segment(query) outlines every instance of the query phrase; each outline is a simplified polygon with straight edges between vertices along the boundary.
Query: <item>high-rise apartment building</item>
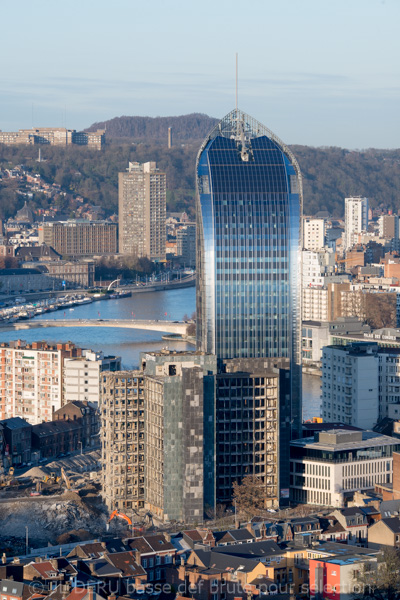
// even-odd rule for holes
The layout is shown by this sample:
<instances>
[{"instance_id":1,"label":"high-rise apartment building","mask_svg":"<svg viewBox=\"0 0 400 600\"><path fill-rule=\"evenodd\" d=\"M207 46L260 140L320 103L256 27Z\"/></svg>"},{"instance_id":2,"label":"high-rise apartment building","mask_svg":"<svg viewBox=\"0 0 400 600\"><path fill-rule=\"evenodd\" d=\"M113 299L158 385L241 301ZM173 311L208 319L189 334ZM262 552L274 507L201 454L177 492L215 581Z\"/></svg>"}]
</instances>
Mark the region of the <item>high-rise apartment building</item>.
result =
<instances>
[{"instance_id":1,"label":"high-rise apartment building","mask_svg":"<svg viewBox=\"0 0 400 600\"><path fill-rule=\"evenodd\" d=\"M127 173L119 173L119 253L126 255L133 255L139 257L147 257L152 260L156 261L165 260L166 240L166 174L157 170L155 161L142 164L130 161Z\"/></svg>"},{"instance_id":2,"label":"high-rise apartment building","mask_svg":"<svg viewBox=\"0 0 400 600\"><path fill-rule=\"evenodd\" d=\"M85 256L113 254L117 254L117 224L105 221L90 221L82 219L73 219L63 222L43 223L39 225L38 230L39 244L45 244L53 248L61 255L74 257Z\"/></svg>"},{"instance_id":3,"label":"high-rise apartment building","mask_svg":"<svg viewBox=\"0 0 400 600\"><path fill-rule=\"evenodd\" d=\"M341 422L365 429L372 429L379 419L379 402L378 363L377 354L378 346L374 343L362 342L351 344L347 346L328 346L323 348L322 363L322 416L324 421L331 422Z\"/></svg>"},{"instance_id":4,"label":"high-rise apartment building","mask_svg":"<svg viewBox=\"0 0 400 600\"><path fill-rule=\"evenodd\" d=\"M32 425L52 420L53 411L58 410L63 405L63 372L64 358L81 356L81 349L69 343L52 345L45 342L34 342L30 344L20 341L0 344L0 420L15 417L25 418Z\"/></svg>"},{"instance_id":5,"label":"high-rise apartment building","mask_svg":"<svg viewBox=\"0 0 400 600\"><path fill-rule=\"evenodd\" d=\"M313 218L305 217L303 220L303 249L306 250L317 251L322 249L325 245L325 219Z\"/></svg>"},{"instance_id":6,"label":"high-rise apartment building","mask_svg":"<svg viewBox=\"0 0 400 600\"><path fill-rule=\"evenodd\" d=\"M162 352L141 353L141 363L144 375L145 399L145 506L160 519L181 521L191 523L202 521L205 505L215 509L215 377L217 370L216 357L202 352Z\"/></svg>"},{"instance_id":7,"label":"high-rise apartment building","mask_svg":"<svg viewBox=\"0 0 400 600\"><path fill-rule=\"evenodd\" d=\"M399 215L384 215L379 218L379 234L380 238L391 239L399 239Z\"/></svg>"},{"instance_id":8,"label":"high-rise apartment building","mask_svg":"<svg viewBox=\"0 0 400 600\"><path fill-rule=\"evenodd\" d=\"M197 349L216 354L221 372L226 369L225 362L234 359L247 359L244 378L249 383L230 390L229 379L237 381L242 377L226 377L226 385L217 388L216 438L223 442L217 449L217 469L221 469L217 482L217 498L228 499L233 480L232 475L256 474L259 446L255 443L245 451L239 442L234 454L237 463L232 468L224 463L229 452L225 446L225 432L240 440L250 434L250 420L257 413L256 396L260 392L262 399L274 396L277 403L275 419L269 422L279 439L280 453L274 457L276 475L280 464L285 464L288 473L289 439L299 434L301 423L301 330L301 233L302 187L300 169L291 151L267 128L240 111L234 110L219 123L204 141L197 158ZM263 359L286 359L289 378L283 398L279 393L276 381L268 370L270 365L260 367ZM287 497L288 482L272 480L266 470L259 474L263 485L271 484L269 495L273 499L272 489L281 489L280 499ZM238 416L236 431L230 432L236 404L246 417L243 423ZM264 414L257 426L265 429L268 411L264 406ZM235 399L229 406L222 406L224 393ZM262 380L264 385L254 383Z\"/></svg>"},{"instance_id":9,"label":"high-rise apartment building","mask_svg":"<svg viewBox=\"0 0 400 600\"><path fill-rule=\"evenodd\" d=\"M285 418L290 409L290 376L288 359L233 359L224 361L222 371L217 376L216 429L217 439L217 451L216 484L217 502L229 503L231 499L233 482L242 480L246 475L256 475L263 489L265 508L276 508L280 503L280 499L287 499L289 494L289 456L290 426Z\"/></svg>"},{"instance_id":10,"label":"high-rise apartment building","mask_svg":"<svg viewBox=\"0 0 400 600\"><path fill-rule=\"evenodd\" d=\"M192 523L202 521L205 504L215 508L215 389L216 357L199 352L174 352L162 351L141 354L141 370L135 371L105 372L101 374L101 402L102 478L103 496L108 508L128 510L145 507L161 520L176 520Z\"/></svg>"},{"instance_id":11,"label":"high-rise apartment building","mask_svg":"<svg viewBox=\"0 0 400 600\"><path fill-rule=\"evenodd\" d=\"M196 226L188 224L177 229L176 234L176 240L177 244L176 255L181 258L182 264L187 267L196 267Z\"/></svg>"},{"instance_id":12,"label":"high-rise apartment building","mask_svg":"<svg viewBox=\"0 0 400 600\"><path fill-rule=\"evenodd\" d=\"M368 231L368 198L362 197L350 197L345 199L345 221L344 244L344 250L348 250L358 242L358 234Z\"/></svg>"},{"instance_id":13,"label":"high-rise apartment building","mask_svg":"<svg viewBox=\"0 0 400 600\"><path fill-rule=\"evenodd\" d=\"M145 452L144 431L144 380L142 371L120 371L118 372L103 372L101 378L101 416L102 470L102 495L105 503L110 511L115 509L127 511L131 517L130 509L142 508L144 504L144 456Z\"/></svg>"}]
</instances>

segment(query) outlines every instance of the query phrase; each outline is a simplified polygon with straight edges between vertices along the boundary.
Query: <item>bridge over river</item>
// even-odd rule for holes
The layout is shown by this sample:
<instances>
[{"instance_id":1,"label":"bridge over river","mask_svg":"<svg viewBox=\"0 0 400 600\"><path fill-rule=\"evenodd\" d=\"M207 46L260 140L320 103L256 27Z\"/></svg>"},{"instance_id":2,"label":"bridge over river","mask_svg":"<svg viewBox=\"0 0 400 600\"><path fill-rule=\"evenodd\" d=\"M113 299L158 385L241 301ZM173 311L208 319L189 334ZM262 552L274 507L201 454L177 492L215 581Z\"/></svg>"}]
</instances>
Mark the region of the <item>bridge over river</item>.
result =
<instances>
[{"instance_id":1,"label":"bridge over river","mask_svg":"<svg viewBox=\"0 0 400 600\"><path fill-rule=\"evenodd\" d=\"M0 326L0 331L18 331L36 328L67 327L99 327L136 329L143 330L155 331L172 334L179 334L186 337L190 323L176 321L156 320L116 319L45 319L20 321Z\"/></svg>"}]
</instances>

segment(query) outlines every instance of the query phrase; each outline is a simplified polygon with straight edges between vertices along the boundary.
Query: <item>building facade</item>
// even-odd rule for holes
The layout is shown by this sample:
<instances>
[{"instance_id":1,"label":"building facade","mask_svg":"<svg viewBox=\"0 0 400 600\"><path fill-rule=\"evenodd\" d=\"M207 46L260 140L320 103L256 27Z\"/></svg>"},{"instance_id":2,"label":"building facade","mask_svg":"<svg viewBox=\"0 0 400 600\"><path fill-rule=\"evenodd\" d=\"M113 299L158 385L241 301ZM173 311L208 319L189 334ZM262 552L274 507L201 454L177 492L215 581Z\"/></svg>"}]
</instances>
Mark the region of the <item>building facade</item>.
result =
<instances>
[{"instance_id":1,"label":"building facade","mask_svg":"<svg viewBox=\"0 0 400 600\"><path fill-rule=\"evenodd\" d=\"M105 356L101 351L97 352L90 350L82 350L83 356L74 358L67 358L64 362L64 403L76 401L87 401L96 403L99 407L101 397L100 393L101 373L104 371L121 371L121 358L113 356Z\"/></svg>"},{"instance_id":2,"label":"building facade","mask_svg":"<svg viewBox=\"0 0 400 600\"><path fill-rule=\"evenodd\" d=\"M187 267L196 267L196 226L188 224L177 229L176 234L176 256L181 258L182 264Z\"/></svg>"},{"instance_id":3,"label":"building facade","mask_svg":"<svg viewBox=\"0 0 400 600\"><path fill-rule=\"evenodd\" d=\"M202 352L174 352L162 351L158 353L142 353L141 360L145 383L145 506L161 520L175 520L190 523L202 521L205 505L215 509L215 377L217 369L216 357Z\"/></svg>"},{"instance_id":4,"label":"building facade","mask_svg":"<svg viewBox=\"0 0 400 600\"><path fill-rule=\"evenodd\" d=\"M317 251L322 249L325 245L325 220L323 219L305 217L303 220L303 249L308 250Z\"/></svg>"},{"instance_id":5,"label":"building facade","mask_svg":"<svg viewBox=\"0 0 400 600\"><path fill-rule=\"evenodd\" d=\"M344 249L346 251L354 246L358 241L358 234L368 231L368 198L362 197L350 197L345 199L345 221L344 244Z\"/></svg>"},{"instance_id":6,"label":"building facade","mask_svg":"<svg viewBox=\"0 0 400 600\"><path fill-rule=\"evenodd\" d=\"M128 516L132 516L132 509L144 508L144 455L145 451L144 430L144 380L142 371L132 371L104 372L101 377L101 430L102 460L102 494L104 502L110 511L115 509L127 512Z\"/></svg>"},{"instance_id":7,"label":"building facade","mask_svg":"<svg viewBox=\"0 0 400 600\"><path fill-rule=\"evenodd\" d=\"M286 420L286 415L290 408L290 380L288 359L232 359L223 363L222 371L217 376L216 431L217 457L216 480L216 490L217 502L230 503L233 483L241 480L247 475L256 475L263 489L266 508L275 508L289 499L289 469L288 452L290 437L290 426Z\"/></svg>"},{"instance_id":8,"label":"building facade","mask_svg":"<svg viewBox=\"0 0 400 600\"><path fill-rule=\"evenodd\" d=\"M20 417L27 420L31 425L52 420L53 411L61 408L63 401L63 363L65 358L81 355L81 350L70 343L51 345L44 342L34 342L27 344L21 340L0 345L0 419L6 419L14 417Z\"/></svg>"},{"instance_id":9,"label":"building facade","mask_svg":"<svg viewBox=\"0 0 400 600\"><path fill-rule=\"evenodd\" d=\"M322 363L322 418L329 422L336 421L366 429L370 429L377 423L379 416L379 409L377 343L360 342L345 346L328 346L323 348Z\"/></svg>"},{"instance_id":10,"label":"building facade","mask_svg":"<svg viewBox=\"0 0 400 600\"><path fill-rule=\"evenodd\" d=\"M83 145L100 150L105 143L105 130L99 130L92 132L78 131L57 127L39 127L41 128L21 129L17 132L0 132L0 143L7 145L23 144L24 145L33 145L42 144L46 145L67 146L72 144Z\"/></svg>"},{"instance_id":11,"label":"building facade","mask_svg":"<svg viewBox=\"0 0 400 600\"><path fill-rule=\"evenodd\" d=\"M375 484L392 482L393 468L393 452L398 452L400 448L400 443L398 439L368 431L331 430L314 434L316 438L307 438L291 441L290 460L291 497L293 502L327 506L339 507L343 506L346 498L351 498L355 491L374 490Z\"/></svg>"},{"instance_id":12,"label":"building facade","mask_svg":"<svg viewBox=\"0 0 400 600\"><path fill-rule=\"evenodd\" d=\"M151 260L158 261L165 259L166 247L166 174L158 170L154 161L142 164L130 161L127 173L119 173L118 193L119 203L119 254L132 255L139 257L147 257Z\"/></svg>"},{"instance_id":13,"label":"building facade","mask_svg":"<svg viewBox=\"0 0 400 600\"><path fill-rule=\"evenodd\" d=\"M73 219L66 221L40 224L38 228L39 244L44 244L53 247L60 255L73 257L99 255L100 256L109 254L113 255L117 253L117 224L106 221L92 221L81 219Z\"/></svg>"},{"instance_id":14,"label":"building facade","mask_svg":"<svg viewBox=\"0 0 400 600\"><path fill-rule=\"evenodd\" d=\"M199 349L215 354L219 360L238 358L288 357L291 365L291 404L287 417L294 431L299 430L301 421L301 359L300 336L301 304L301 243L302 182L298 164L289 149L267 128L240 111L234 110L223 118L201 145L197 160L197 343Z\"/></svg>"}]
</instances>

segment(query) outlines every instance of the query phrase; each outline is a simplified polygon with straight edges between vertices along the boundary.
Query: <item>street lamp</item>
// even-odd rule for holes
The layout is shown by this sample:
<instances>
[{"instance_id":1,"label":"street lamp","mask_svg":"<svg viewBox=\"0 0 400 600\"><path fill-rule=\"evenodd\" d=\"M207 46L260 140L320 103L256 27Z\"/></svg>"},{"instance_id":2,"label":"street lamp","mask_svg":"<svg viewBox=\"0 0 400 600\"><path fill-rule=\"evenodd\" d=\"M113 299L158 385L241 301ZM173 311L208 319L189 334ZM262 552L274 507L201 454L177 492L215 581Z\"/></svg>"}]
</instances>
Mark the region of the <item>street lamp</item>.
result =
<instances>
[{"instance_id":1,"label":"street lamp","mask_svg":"<svg viewBox=\"0 0 400 600\"><path fill-rule=\"evenodd\" d=\"M25 526L26 534L26 555L28 555L29 543L29 531L28 526Z\"/></svg>"}]
</instances>

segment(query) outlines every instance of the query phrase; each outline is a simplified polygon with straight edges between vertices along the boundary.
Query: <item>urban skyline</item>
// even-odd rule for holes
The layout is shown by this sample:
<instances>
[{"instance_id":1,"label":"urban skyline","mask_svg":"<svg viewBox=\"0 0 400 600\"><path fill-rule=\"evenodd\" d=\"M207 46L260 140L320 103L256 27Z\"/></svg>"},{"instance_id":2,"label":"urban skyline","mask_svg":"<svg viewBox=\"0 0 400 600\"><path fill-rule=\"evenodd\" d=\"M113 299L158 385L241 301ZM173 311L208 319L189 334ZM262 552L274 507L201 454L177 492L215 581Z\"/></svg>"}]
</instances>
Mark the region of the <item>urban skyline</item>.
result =
<instances>
[{"instance_id":1,"label":"urban skyline","mask_svg":"<svg viewBox=\"0 0 400 600\"><path fill-rule=\"evenodd\" d=\"M23 0L17 27L22 44L16 44L14 28L4 30L0 44L3 55L13 55L3 68L3 93L0 102L0 129L11 132L21 127L60 125L79 129L119 115L176 115L200 111L216 117L224 115L235 96L235 53L239 52L239 94L241 106L250 114L256 114L290 144L332 145L350 148L398 147L399 127L397 116L399 71L397 62L398 46L396 25L400 17L400 7L396 0L354 0L350 3L341 0L332 6L312 0L285 5L254 0L250 8L251 35L231 35L231 31L240 31L243 8L239 1L213 3L207 0L194 20L192 7L177 0L165 4L158 0L150 5L119 0L111 7L103 0L99 2L94 12L89 5L72 0L66 5L49 3L43 0L33 5ZM147 48L139 60L131 61L131 37L139 50ZM80 43L79 53L71 42L71 30ZM26 60L25 46L32 40L29 47L30 61ZM39 27L46 35L32 37ZM72 28L70 14L76 15Z\"/></svg>"}]
</instances>

